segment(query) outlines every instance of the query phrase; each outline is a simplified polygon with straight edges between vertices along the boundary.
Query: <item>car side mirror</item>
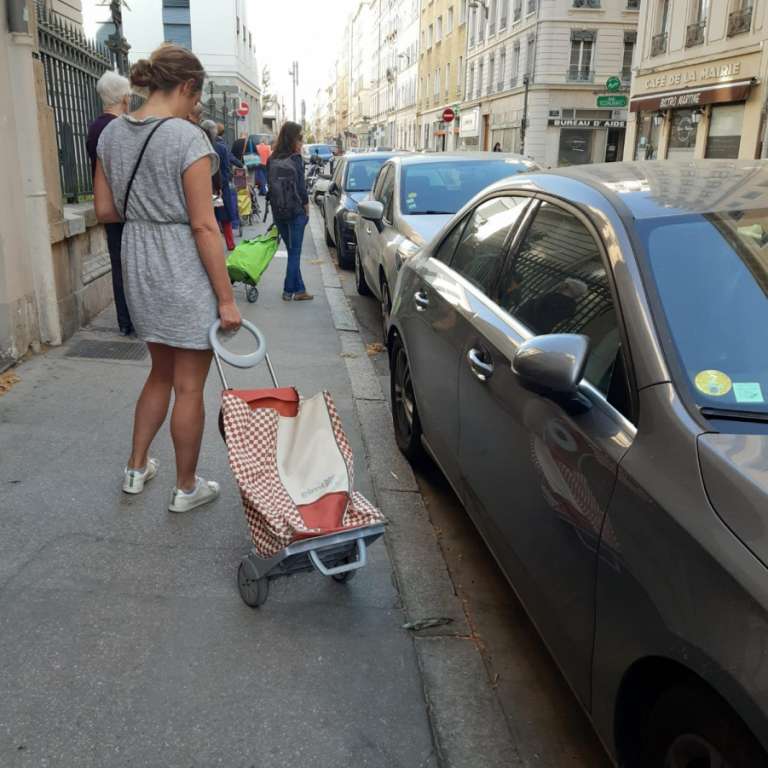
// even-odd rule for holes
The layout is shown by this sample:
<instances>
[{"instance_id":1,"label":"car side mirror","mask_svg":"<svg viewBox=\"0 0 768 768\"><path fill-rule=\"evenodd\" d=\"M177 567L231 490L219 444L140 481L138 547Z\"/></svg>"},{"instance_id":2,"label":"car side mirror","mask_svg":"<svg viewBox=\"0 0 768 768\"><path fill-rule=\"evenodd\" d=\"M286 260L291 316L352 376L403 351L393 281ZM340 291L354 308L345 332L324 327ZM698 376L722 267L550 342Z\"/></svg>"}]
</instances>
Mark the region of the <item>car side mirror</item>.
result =
<instances>
[{"instance_id":1,"label":"car side mirror","mask_svg":"<svg viewBox=\"0 0 768 768\"><path fill-rule=\"evenodd\" d=\"M331 194L335 194L339 192L339 188L335 181L331 181L326 192Z\"/></svg>"},{"instance_id":2,"label":"car side mirror","mask_svg":"<svg viewBox=\"0 0 768 768\"><path fill-rule=\"evenodd\" d=\"M535 337L525 342L519 347L512 360L512 370L527 386L557 395L574 395L583 376L589 350L589 340L586 336L574 334L547 334Z\"/></svg>"},{"instance_id":3,"label":"car side mirror","mask_svg":"<svg viewBox=\"0 0 768 768\"><path fill-rule=\"evenodd\" d=\"M373 222L380 233L383 227L382 222L384 211L384 207L382 203L376 200L364 200L359 203L358 208L359 217Z\"/></svg>"}]
</instances>

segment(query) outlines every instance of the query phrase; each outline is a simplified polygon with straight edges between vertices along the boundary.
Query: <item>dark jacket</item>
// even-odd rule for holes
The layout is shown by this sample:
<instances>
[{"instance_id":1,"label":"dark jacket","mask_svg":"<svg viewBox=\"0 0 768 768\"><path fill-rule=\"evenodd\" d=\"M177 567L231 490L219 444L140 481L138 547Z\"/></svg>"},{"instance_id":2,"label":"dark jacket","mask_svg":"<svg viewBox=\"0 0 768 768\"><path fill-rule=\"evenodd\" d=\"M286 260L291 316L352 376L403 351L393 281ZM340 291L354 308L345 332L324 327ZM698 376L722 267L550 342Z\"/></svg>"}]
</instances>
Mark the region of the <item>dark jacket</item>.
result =
<instances>
[{"instance_id":1,"label":"dark jacket","mask_svg":"<svg viewBox=\"0 0 768 768\"><path fill-rule=\"evenodd\" d=\"M95 175L95 167L97 159L97 148L99 139L101 134L104 129L112 120L116 119L116 115L108 113L104 113L99 116L89 125L86 143L86 150L91 162L92 170L92 176Z\"/></svg>"}]
</instances>

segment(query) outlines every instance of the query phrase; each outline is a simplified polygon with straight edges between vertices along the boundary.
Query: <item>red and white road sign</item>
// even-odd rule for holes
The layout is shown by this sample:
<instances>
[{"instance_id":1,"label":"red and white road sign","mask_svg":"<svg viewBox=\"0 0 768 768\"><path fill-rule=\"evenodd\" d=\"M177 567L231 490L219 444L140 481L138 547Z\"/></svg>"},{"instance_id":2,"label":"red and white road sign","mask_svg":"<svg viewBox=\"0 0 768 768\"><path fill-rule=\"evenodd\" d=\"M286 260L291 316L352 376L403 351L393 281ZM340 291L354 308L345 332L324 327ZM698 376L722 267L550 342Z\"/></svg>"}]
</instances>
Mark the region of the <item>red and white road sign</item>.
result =
<instances>
[{"instance_id":1,"label":"red and white road sign","mask_svg":"<svg viewBox=\"0 0 768 768\"><path fill-rule=\"evenodd\" d=\"M455 118L455 111L449 107L444 110L442 114L442 118L443 122L448 123L452 122Z\"/></svg>"},{"instance_id":2,"label":"red and white road sign","mask_svg":"<svg viewBox=\"0 0 768 768\"><path fill-rule=\"evenodd\" d=\"M238 107L236 111L237 115L241 117L245 117L249 114L250 108L247 102L242 101Z\"/></svg>"}]
</instances>

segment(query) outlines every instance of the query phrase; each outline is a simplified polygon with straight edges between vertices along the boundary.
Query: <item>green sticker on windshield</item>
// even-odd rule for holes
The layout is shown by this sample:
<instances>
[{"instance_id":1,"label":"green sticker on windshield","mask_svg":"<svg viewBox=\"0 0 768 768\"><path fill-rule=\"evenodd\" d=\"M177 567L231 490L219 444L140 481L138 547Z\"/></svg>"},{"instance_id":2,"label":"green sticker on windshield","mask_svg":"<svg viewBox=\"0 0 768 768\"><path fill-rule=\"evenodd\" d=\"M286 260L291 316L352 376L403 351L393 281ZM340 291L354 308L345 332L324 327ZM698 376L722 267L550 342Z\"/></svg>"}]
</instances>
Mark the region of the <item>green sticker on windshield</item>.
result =
<instances>
[{"instance_id":1,"label":"green sticker on windshield","mask_svg":"<svg viewBox=\"0 0 768 768\"><path fill-rule=\"evenodd\" d=\"M760 383L755 382L733 382L733 390L735 398L738 403L765 403Z\"/></svg>"}]
</instances>

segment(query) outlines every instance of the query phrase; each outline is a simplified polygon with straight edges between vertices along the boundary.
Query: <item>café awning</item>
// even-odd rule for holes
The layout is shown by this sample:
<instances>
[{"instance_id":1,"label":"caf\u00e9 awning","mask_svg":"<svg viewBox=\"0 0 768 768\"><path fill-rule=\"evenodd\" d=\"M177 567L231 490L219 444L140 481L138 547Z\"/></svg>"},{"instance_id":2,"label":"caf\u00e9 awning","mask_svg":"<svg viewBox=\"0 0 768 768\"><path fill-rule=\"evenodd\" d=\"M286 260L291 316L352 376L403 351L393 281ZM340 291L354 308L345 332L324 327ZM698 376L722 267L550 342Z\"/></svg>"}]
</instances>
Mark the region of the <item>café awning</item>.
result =
<instances>
[{"instance_id":1,"label":"caf\u00e9 awning","mask_svg":"<svg viewBox=\"0 0 768 768\"><path fill-rule=\"evenodd\" d=\"M715 103L743 101L747 99L751 88L754 83L754 79L750 79L693 88L680 89L671 91L639 95L632 98L630 102L630 112L651 111L682 108L692 108Z\"/></svg>"}]
</instances>

